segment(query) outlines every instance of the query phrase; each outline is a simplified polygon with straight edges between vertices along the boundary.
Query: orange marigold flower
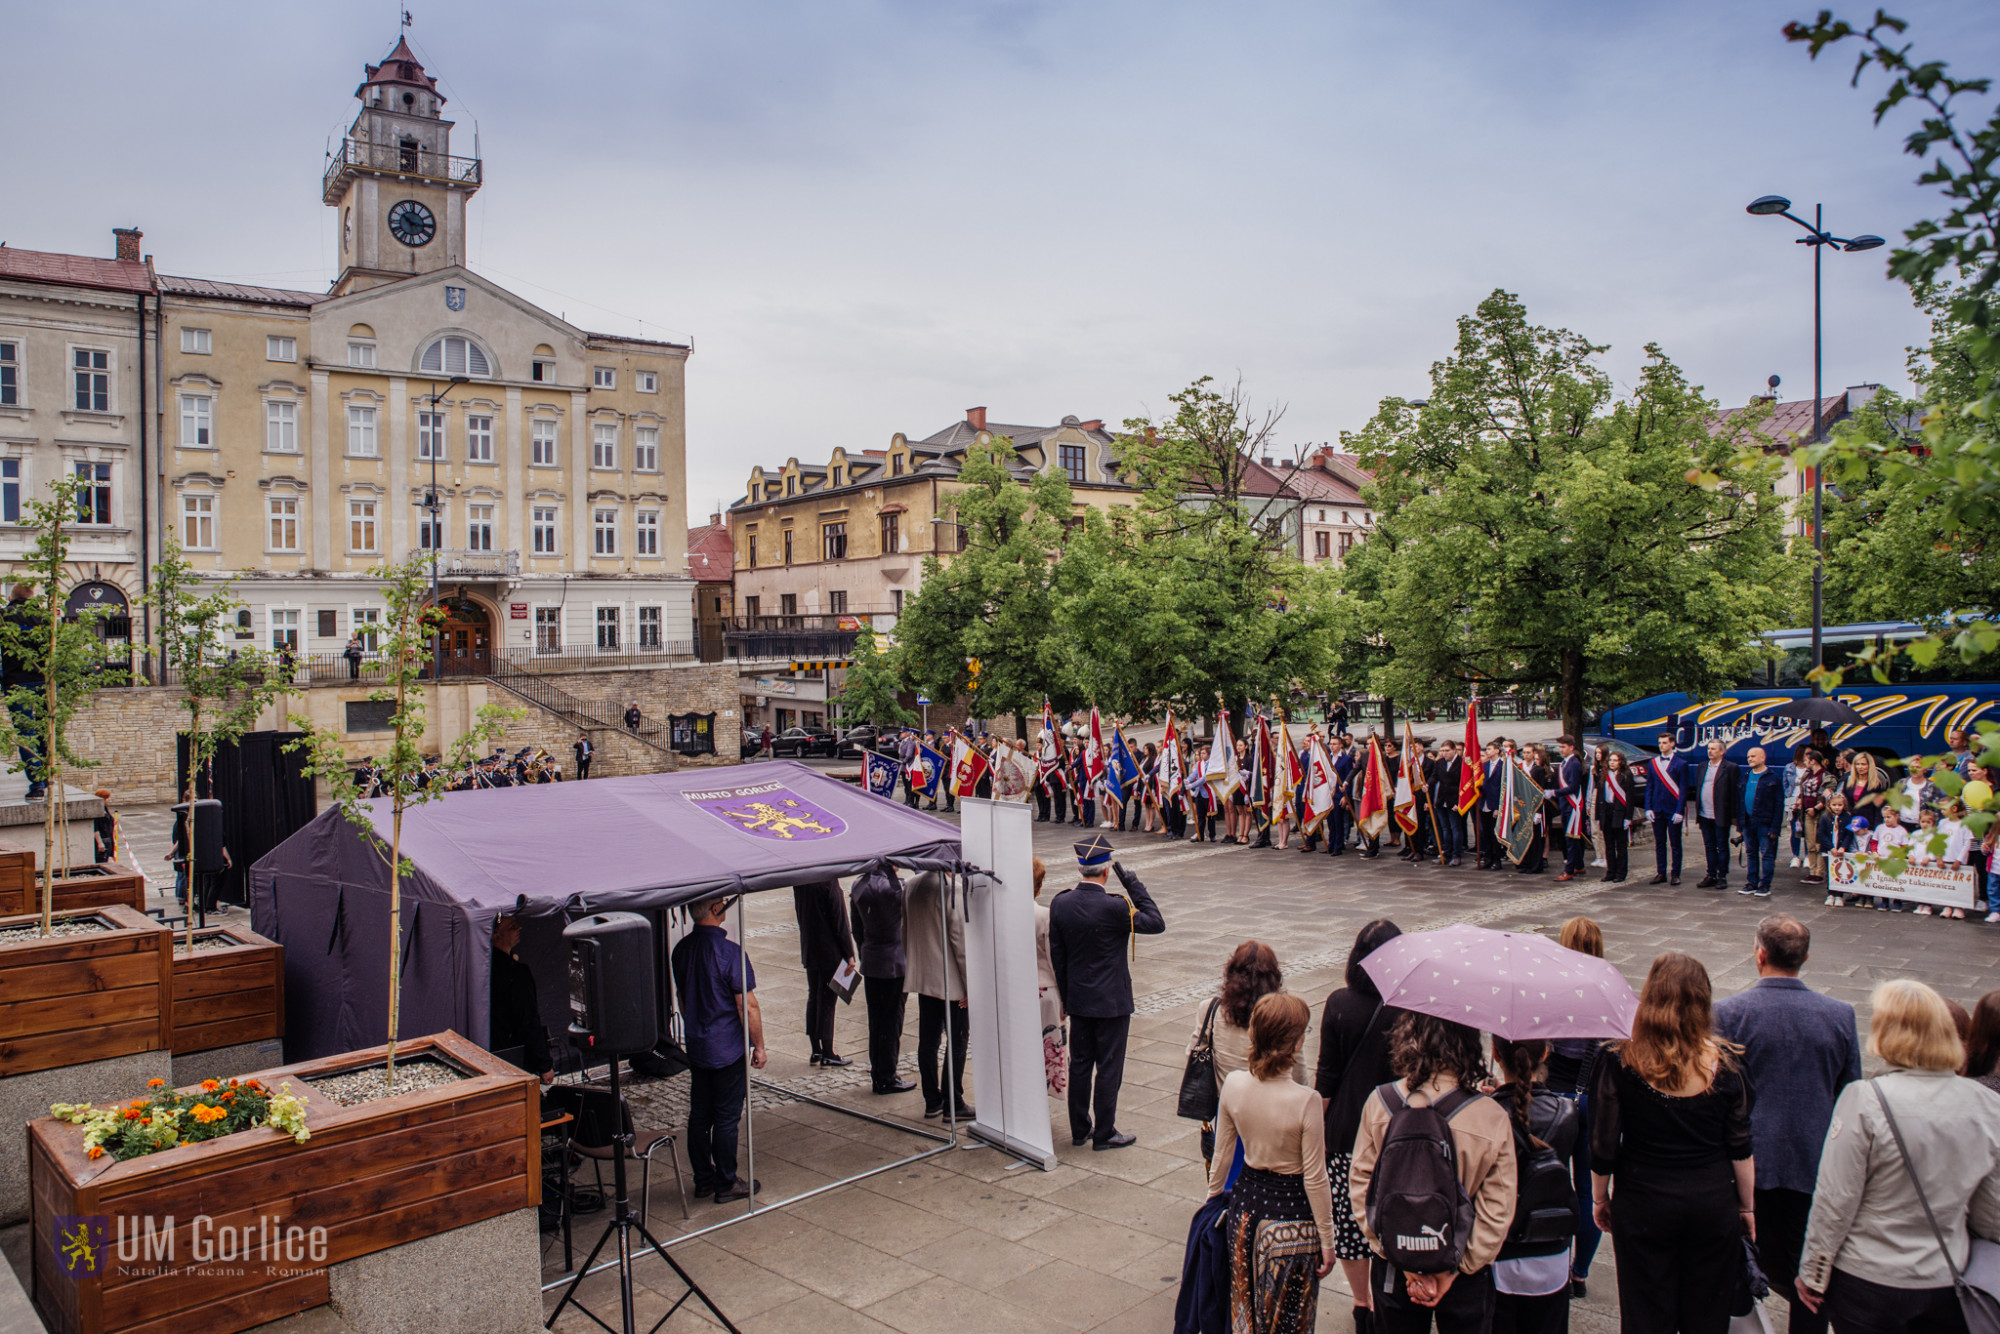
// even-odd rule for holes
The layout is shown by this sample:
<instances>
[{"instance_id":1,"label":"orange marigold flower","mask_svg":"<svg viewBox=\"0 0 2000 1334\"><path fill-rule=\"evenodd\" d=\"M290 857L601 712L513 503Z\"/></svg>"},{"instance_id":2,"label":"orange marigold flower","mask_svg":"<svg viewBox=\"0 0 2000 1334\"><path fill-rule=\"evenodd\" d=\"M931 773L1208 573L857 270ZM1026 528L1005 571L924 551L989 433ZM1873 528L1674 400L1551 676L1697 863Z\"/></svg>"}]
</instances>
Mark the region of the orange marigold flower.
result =
<instances>
[{"instance_id":1,"label":"orange marigold flower","mask_svg":"<svg viewBox=\"0 0 2000 1334\"><path fill-rule=\"evenodd\" d=\"M156 1077L148 1079L147 1083L148 1087L163 1087L166 1082L163 1078Z\"/></svg>"},{"instance_id":2,"label":"orange marigold flower","mask_svg":"<svg viewBox=\"0 0 2000 1334\"><path fill-rule=\"evenodd\" d=\"M219 1080L209 1079L203 1081L200 1087L204 1092L211 1092L217 1090L220 1086Z\"/></svg>"},{"instance_id":3,"label":"orange marigold flower","mask_svg":"<svg viewBox=\"0 0 2000 1334\"><path fill-rule=\"evenodd\" d=\"M104 1156L104 1149L100 1146L91 1146L87 1153L87 1157L93 1160Z\"/></svg>"},{"instance_id":4,"label":"orange marigold flower","mask_svg":"<svg viewBox=\"0 0 2000 1334\"><path fill-rule=\"evenodd\" d=\"M131 1100L128 1105L132 1107L142 1107L146 1105L147 1100L142 1098Z\"/></svg>"}]
</instances>

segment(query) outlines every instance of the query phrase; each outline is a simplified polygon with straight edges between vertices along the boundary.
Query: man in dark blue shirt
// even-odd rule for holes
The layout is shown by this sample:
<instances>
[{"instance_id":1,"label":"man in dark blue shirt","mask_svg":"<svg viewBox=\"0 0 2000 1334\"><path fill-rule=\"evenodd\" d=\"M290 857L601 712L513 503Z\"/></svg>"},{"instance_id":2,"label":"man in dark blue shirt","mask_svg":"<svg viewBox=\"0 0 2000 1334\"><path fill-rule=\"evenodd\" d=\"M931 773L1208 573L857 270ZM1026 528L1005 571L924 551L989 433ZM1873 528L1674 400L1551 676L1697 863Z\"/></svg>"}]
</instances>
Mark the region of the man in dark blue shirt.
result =
<instances>
[{"instance_id":1,"label":"man in dark blue shirt","mask_svg":"<svg viewBox=\"0 0 2000 1334\"><path fill-rule=\"evenodd\" d=\"M719 1204L748 1198L756 1185L736 1176L739 1127L747 1096L746 1024L751 1048L749 1064L762 1070L767 1059L753 971L738 944L727 937L722 921L731 899L719 896L693 906L694 928L672 949L671 970L680 1005L691 1078L687 1146L696 1197L712 1195Z\"/></svg>"},{"instance_id":2,"label":"man in dark blue shirt","mask_svg":"<svg viewBox=\"0 0 2000 1334\"><path fill-rule=\"evenodd\" d=\"M1783 780L1780 774L1766 767L1765 750L1753 746L1747 753L1748 769L1742 776L1741 821L1745 852L1746 884L1738 893L1763 898L1770 896L1779 833L1783 817Z\"/></svg>"}]
</instances>

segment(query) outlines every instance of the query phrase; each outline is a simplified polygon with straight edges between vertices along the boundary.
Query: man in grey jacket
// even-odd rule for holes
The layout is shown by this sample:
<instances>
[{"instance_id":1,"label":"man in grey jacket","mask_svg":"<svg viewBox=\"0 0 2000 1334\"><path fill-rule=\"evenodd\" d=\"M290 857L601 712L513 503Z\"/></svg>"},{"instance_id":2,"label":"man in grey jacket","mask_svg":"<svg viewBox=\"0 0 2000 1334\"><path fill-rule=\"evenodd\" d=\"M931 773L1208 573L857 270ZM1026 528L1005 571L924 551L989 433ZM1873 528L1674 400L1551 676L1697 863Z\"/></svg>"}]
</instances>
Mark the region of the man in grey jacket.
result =
<instances>
[{"instance_id":1,"label":"man in grey jacket","mask_svg":"<svg viewBox=\"0 0 2000 1334\"><path fill-rule=\"evenodd\" d=\"M1752 987L1714 1005L1715 1035L1744 1046L1742 1062L1754 1093L1751 1122L1756 1175L1756 1239L1762 1265L1773 1286L1789 1296L1792 1334L1825 1334L1828 1319L1799 1302L1795 1284L1824 1143L1836 1100L1844 1087L1862 1077L1854 1007L1811 990L1797 977L1809 954L1809 928L1788 914L1773 914L1758 923L1754 948L1759 980Z\"/></svg>"},{"instance_id":2,"label":"man in grey jacket","mask_svg":"<svg viewBox=\"0 0 2000 1334\"><path fill-rule=\"evenodd\" d=\"M965 1099L963 1080L969 1029L966 995L964 924L960 912L944 912L945 886L937 872L923 872L910 881L904 899L905 992L918 997L919 1019L917 1060L927 1119L949 1114L953 1121L973 1121L976 1111ZM938 1048L949 1026L948 1084L941 1077Z\"/></svg>"}]
</instances>

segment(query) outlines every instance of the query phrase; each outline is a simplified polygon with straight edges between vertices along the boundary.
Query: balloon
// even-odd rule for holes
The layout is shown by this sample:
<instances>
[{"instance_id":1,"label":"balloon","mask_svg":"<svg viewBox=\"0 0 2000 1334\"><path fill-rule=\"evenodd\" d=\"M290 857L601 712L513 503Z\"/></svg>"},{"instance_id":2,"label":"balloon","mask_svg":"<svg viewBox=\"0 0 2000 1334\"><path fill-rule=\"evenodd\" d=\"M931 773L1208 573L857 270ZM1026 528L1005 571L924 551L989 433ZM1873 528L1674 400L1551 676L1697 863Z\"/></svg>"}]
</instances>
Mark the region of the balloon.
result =
<instances>
[{"instance_id":1,"label":"balloon","mask_svg":"<svg viewBox=\"0 0 2000 1334\"><path fill-rule=\"evenodd\" d=\"M1962 790L1962 795L1968 806L1976 810L1985 810L1993 800L1994 790L1990 784L1983 780L1974 780L1965 784Z\"/></svg>"}]
</instances>

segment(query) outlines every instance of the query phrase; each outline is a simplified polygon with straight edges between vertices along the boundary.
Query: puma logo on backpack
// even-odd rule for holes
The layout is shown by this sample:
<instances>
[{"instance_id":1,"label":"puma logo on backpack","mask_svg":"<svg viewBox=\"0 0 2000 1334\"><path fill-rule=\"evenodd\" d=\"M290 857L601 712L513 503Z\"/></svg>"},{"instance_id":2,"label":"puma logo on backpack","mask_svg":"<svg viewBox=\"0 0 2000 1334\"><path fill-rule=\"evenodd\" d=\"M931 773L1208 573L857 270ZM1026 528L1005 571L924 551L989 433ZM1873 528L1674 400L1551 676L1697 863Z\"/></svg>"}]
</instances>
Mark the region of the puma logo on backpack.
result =
<instances>
[{"instance_id":1,"label":"puma logo on backpack","mask_svg":"<svg viewBox=\"0 0 2000 1334\"><path fill-rule=\"evenodd\" d=\"M1464 1256L1474 1222L1474 1205L1457 1177L1458 1152L1449 1124L1459 1111L1481 1095L1456 1089L1431 1104L1411 1105L1390 1082L1376 1090L1391 1115L1365 1198L1368 1227L1380 1239L1388 1264L1405 1272L1431 1274L1457 1270Z\"/></svg>"}]
</instances>

